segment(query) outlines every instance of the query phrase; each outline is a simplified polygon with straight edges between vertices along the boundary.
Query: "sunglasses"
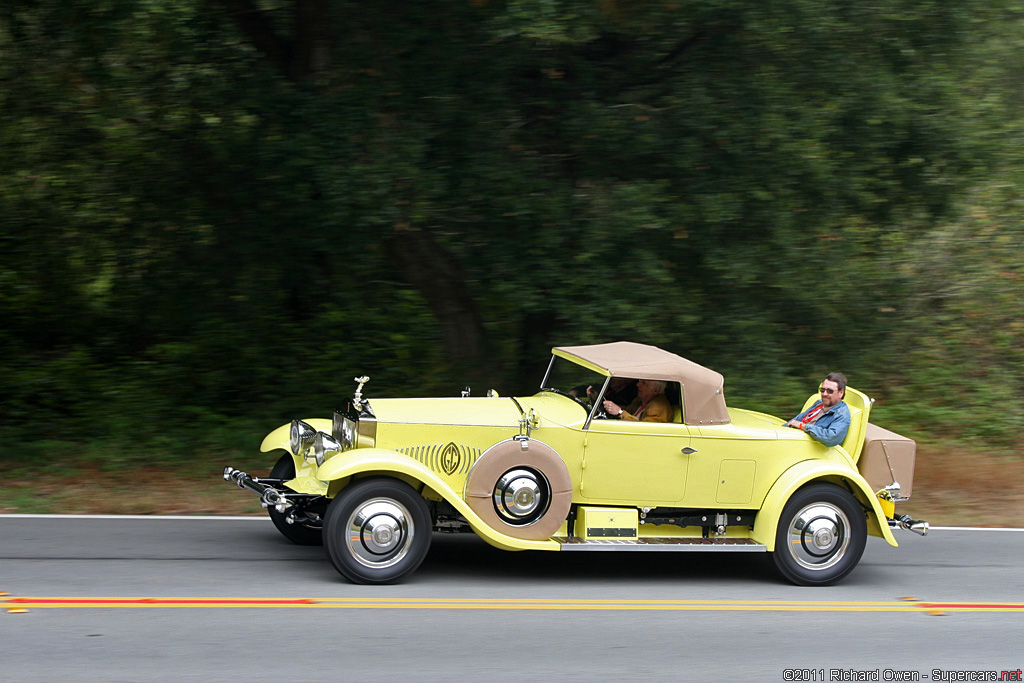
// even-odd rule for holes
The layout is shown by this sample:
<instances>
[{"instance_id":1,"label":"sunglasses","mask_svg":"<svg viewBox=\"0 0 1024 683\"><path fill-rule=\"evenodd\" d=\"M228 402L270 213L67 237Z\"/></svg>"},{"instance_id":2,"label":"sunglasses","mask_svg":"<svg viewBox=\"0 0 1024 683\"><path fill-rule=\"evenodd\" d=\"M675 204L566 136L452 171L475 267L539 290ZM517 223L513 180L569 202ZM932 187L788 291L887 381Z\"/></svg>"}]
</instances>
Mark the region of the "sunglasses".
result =
<instances>
[{"instance_id":1,"label":"sunglasses","mask_svg":"<svg viewBox=\"0 0 1024 683\"><path fill-rule=\"evenodd\" d=\"M836 389L821 387L819 387L819 392L831 395L835 394L837 391Z\"/></svg>"}]
</instances>

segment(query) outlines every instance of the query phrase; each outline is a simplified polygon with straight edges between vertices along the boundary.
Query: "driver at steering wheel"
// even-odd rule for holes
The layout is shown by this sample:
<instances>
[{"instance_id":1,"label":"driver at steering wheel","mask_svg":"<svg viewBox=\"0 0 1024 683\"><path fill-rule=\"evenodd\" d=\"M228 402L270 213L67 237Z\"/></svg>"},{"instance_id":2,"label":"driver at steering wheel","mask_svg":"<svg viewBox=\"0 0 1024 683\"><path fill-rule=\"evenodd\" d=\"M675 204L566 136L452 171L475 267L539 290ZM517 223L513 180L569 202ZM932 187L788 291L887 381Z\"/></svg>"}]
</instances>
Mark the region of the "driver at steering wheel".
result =
<instances>
[{"instance_id":1,"label":"driver at steering wheel","mask_svg":"<svg viewBox=\"0 0 1024 683\"><path fill-rule=\"evenodd\" d=\"M612 402L621 407L625 407L631 404L637 397L637 380L630 378L616 376L611 378L604 399ZM574 397L586 397L591 403L597 400L599 391L592 385L583 385L570 390L569 394Z\"/></svg>"},{"instance_id":2,"label":"driver at steering wheel","mask_svg":"<svg viewBox=\"0 0 1024 683\"><path fill-rule=\"evenodd\" d=\"M666 385L665 381L642 379L637 381L637 397L624 409L612 401L607 400L603 401L603 408L611 416L626 420L639 421L662 422L667 423L673 421L673 408L669 400L664 394Z\"/></svg>"}]
</instances>

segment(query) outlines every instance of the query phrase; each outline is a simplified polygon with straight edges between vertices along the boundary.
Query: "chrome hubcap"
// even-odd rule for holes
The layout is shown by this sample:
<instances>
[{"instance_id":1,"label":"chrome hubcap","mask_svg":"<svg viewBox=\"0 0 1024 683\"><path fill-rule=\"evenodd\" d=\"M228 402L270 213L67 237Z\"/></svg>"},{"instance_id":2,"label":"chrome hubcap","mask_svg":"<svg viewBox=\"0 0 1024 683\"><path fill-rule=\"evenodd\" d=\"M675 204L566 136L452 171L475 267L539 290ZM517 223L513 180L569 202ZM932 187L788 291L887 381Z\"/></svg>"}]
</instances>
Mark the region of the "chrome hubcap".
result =
<instances>
[{"instance_id":1,"label":"chrome hubcap","mask_svg":"<svg viewBox=\"0 0 1024 683\"><path fill-rule=\"evenodd\" d=\"M392 499L380 498L370 500L357 507L350 517L346 526L346 546L353 557L362 564L369 567L378 568L390 566L401 560L407 553L414 534L414 529L409 512L403 505Z\"/></svg>"},{"instance_id":2,"label":"chrome hubcap","mask_svg":"<svg viewBox=\"0 0 1024 683\"><path fill-rule=\"evenodd\" d=\"M526 469L513 469L501 476L496 483L493 494L495 508L501 518L511 524L523 525L536 521L543 513L548 497L546 493L546 484L533 471Z\"/></svg>"},{"instance_id":3,"label":"chrome hubcap","mask_svg":"<svg viewBox=\"0 0 1024 683\"><path fill-rule=\"evenodd\" d=\"M789 551L798 564L807 569L818 570L826 569L834 565L842 559L850 543L850 523L845 513L832 503L814 503L803 508L794 516L789 529Z\"/></svg>"}]
</instances>

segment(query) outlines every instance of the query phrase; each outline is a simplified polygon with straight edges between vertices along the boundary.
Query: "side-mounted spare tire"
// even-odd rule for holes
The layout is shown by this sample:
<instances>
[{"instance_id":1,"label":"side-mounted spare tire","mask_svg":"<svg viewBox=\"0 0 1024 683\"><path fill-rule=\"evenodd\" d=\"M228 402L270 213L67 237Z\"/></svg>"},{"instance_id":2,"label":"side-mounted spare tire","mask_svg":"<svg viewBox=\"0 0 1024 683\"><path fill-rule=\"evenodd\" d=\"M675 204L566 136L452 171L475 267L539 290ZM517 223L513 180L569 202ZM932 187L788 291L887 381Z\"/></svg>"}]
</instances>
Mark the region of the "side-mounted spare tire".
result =
<instances>
[{"instance_id":1,"label":"side-mounted spare tire","mask_svg":"<svg viewBox=\"0 0 1024 683\"><path fill-rule=\"evenodd\" d=\"M527 440L525 450L520 439L509 439L492 446L475 462L467 478L465 489L465 500L470 507L483 521L496 530L511 537L526 540L546 540L556 533L568 515L572 499L572 481L564 461L550 446L534 439Z\"/></svg>"}]
</instances>

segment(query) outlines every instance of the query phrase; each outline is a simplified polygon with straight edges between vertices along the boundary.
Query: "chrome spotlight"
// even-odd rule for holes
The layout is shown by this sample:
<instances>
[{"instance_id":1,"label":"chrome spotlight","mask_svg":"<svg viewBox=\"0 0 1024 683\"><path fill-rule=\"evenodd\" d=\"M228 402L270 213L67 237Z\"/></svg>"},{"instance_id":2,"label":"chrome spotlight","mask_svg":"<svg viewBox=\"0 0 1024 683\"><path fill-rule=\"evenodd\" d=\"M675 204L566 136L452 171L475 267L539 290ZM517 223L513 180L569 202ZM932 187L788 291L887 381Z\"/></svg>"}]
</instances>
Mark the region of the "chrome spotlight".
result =
<instances>
[{"instance_id":1,"label":"chrome spotlight","mask_svg":"<svg viewBox=\"0 0 1024 683\"><path fill-rule=\"evenodd\" d=\"M318 432L315 437L314 442L314 452L317 465L322 466L327 458L332 456L343 450L342 444L338 440L331 436L322 432Z\"/></svg>"},{"instance_id":2,"label":"chrome spotlight","mask_svg":"<svg viewBox=\"0 0 1024 683\"><path fill-rule=\"evenodd\" d=\"M292 421L290 432L290 447L293 454L299 456L304 456L312 445L316 435L316 430L306 423L298 419Z\"/></svg>"}]
</instances>

